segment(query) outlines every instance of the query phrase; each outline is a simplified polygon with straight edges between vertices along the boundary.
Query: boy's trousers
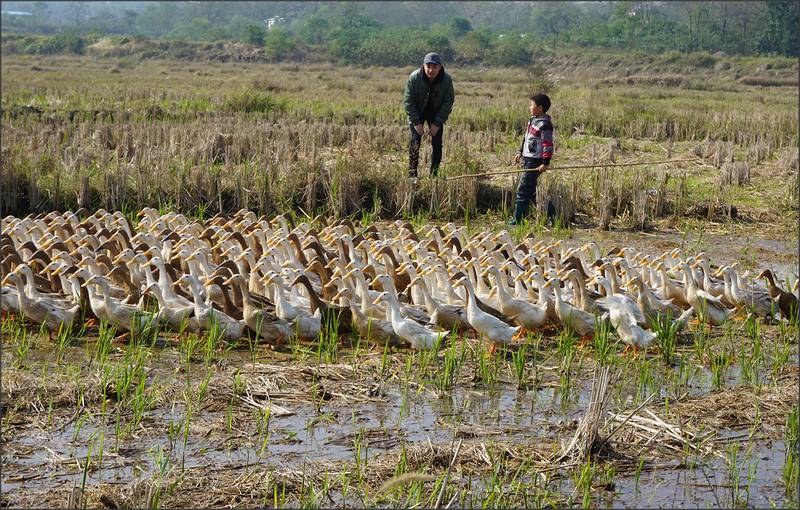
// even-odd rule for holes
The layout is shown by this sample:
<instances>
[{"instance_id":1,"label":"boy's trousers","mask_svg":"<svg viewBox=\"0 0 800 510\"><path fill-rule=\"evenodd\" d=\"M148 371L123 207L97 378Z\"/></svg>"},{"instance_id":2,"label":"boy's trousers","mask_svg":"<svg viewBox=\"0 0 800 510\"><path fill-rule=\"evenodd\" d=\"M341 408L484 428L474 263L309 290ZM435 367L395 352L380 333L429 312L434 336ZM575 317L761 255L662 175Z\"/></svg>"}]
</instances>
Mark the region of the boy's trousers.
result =
<instances>
[{"instance_id":1,"label":"boy's trousers","mask_svg":"<svg viewBox=\"0 0 800 510\"><path fill-rule=\"evenodd\" d=\"M540 172L536 171L529 171L522 173L516 192L514 218L517 223L521 222L523 218L527 215L530 203L536 201L536 192L537 184ZM542 164L541 159L533 159L523 158L522 169L529 169L536 168Z\"/></svg>"}]
</instances>

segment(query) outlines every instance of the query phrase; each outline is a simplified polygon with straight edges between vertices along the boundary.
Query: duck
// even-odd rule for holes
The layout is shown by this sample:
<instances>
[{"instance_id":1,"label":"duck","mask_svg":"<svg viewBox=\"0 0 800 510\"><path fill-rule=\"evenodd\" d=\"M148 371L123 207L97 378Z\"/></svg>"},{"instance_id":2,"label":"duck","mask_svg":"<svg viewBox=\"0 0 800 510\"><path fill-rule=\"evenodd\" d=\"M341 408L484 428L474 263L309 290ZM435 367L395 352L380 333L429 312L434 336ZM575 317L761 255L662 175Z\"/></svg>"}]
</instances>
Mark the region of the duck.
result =
<instances>
[{"instance_id":1,"label":"duck","mask_svg":"<svg viewBox=\"0 0 800 510\"><path fill-rule=\"evenodd\" d=\"M721 300L726 306L730 306L733 304L727 302L724 292L725 288L724 282L717 281L711 278L712 274L709 261L704 251L695 256L696 262L691 266L698 266L702 271L702 289Z\"/></svg>"},{"instance_id":2,"label":"duck","mask_svg":"<svg viewBox=\"0 0 800 510\"><path fill-rule=\"evenodd\" d=\"M671 301L675 305L685 310L692 306L687 297L687 293L684 281L684 287L680 286L669 277L663 262L658 262L655 269L661 277L661 286L660 291L664 298ZM691 271L685 274L692 275Z\"/></svg>"},{"instance_id":3,"label":"duck","mask_svg":"<svg viewBox=\"0 0 800 510\"><path fill-rule=\"evenodd\" d=\"M537 306L525 300L513 298L505 287L505 279L499 270L495 267L488 267L480 276L492 274L496 286L491 290L497 294L497 300L500 306L500 312L511 319L516 324L524 328L529 331L542 328L547 323L547 306Z\"/></svg>"},{"instance_id":4,"label":"duck","mask_svg":"<svg viewBox=\"0 0 800 510\"><path fill-rule=\"evenodd\" d=\"M722 266L719 271L723 275L726 293L730 296L732 302L737 306L741 306L760 317L772 317L776 308L775 303L770 296L768 291L755 288L748 290L740 288L735 271L731 266Z\"/></svg>"},{"instance_id":5,"label":"duck","mask_svg":"<svg viewBox=\"0 0 800 510\"><path fill-rule=\"evenodd\" d=\"M797 296L782 289L775 284L775 279L773 274L770 269L765 269L756 277L766 279L767 283L767 288L770 296L780 309L781 317L790 320L797 317L798 307L798 301Z\"/></svg>"},{"instance_id":6,"label":"duck","mask_svg":"<svg viewBox=\"0 0 800 510\"><path fill-rule=\"evenodd\" d=\"M593 337L595 332L595 315L576 307L562 299L561 292L561 279L557 278L549 278L544 285L545 288L552 288L554 296L556 313L561 323L579 335L584 342Z\"/></svg>"},{"instance_id":7,"label":"duck","mask_svg":"<svg viewBox=\"0 0 800 510\"><path fill-rule=\"evenodd\" d=\"M321 312L319 308L313 315L299 306L294 305L290 303L287 296L288 292L281 276L273 272L269 272L265 277L267 285L273 285L275 289L275 301L276 313L278 317L293 324L293 329L297 334L299 338L306 339L315 339L320 333L322 329Z\"/></svg>"},{"instance_id":8,"label":"duck","mask_svg":"<svg viewBox=\"0 0 800 510\"><path fill-rule=\"evenodd\" d=\"M175 284L185 283L189 285L193 299L195 316L202 330L208 331L218 327L222 334L222 337L229 341L237 341L243 337L246 326L243 322L235 319L221 311L217 310L207 303L202 300L201 293L202 286L199 280L194 275L188 274L183 274Z\"/></svg>"},{"instance_id":9,"label":"duck","mask_svg":"<svg viewBox=\"0 0 800 510\"><path fill-rule=\"evenodd\" d=\"M98 318L107 322L119 330L137 334L145 331L156 322L156 315L140 311L136 306L115 299L110 296L110 281L103 275L91 275L83 285L88 288L95 286L99 288L102 299L102 307L96 307L96 300L91 299L90 303L93 311Z\"/></svg>"},{"instance_id":10,"label":"duck","mask_svg":"<svg viewBox=\"0 0 800 510\"><path fill-rule=\"evenodd\" d=\"M602 303L609 311L609 320L614 327L619 337L626 345L625 353L632 347L635 357L639 348L647 349L656 337L656 333L652 331L647 331L638 325L630 307L626 302L619 299L619 295L610 295L599 299L598 302Z\"/></svg>"},{"instance_id":11,"label":"duck","mask_svg":"<svg viewBox=\"0 0 800 510\"><path fill-rule=\"evenodd\" d=\"M728 311L724 304L717 298L698 288L696 284L692 270L686 262L680 262L677 267L684 273L686 285L686 299L702 321L710 323L714 325L720 325L726 321L729 317Z\"/></svg>"},{"instance_id":12,"label":"duck","mask_svg":"<svg viewBox=\"0 0 800 510\"><path fill-rule=\"evenodd\" d=\"M431 317L429 322L452 331L464 331L472 328L466 316L466 311L463 306L453 305L446 303L438 303L431 295L423 277L419 276L415 276L410 283L411 290L418 289L422 296L422 303Z\"/></svg>"},{"instance_id":13,"label":"duck","mask_svg":"<svg viewBox=\"0 0 800 510\"><path fill-rule=\"evenodd\" d=\"M350 308L352 315L352 322L360 337L368 341L375 341L380 344L387 344L397 347L405 345L405 341L395 333L391 322L386 320L370 317L364 314L353 302L354 294L351 289L346 287L339 290L332 299L332 301L341 303Z\"/></svg>"},{"instance_id":14,"label":"duck","mask_svg":"<svg viewBox=\"0 0 800 510\"><path fill-rule=\"evenodd\" d=\"M223 282L227 285L237 286L241 293L243 304L243 320L249 329L263 339L273 343L279 344L289 337L292 331L291 324L279 318L274 314L265 309L256 307L243 276L239 274L235 274Z\"/></svg>"},{"instance_id":15,"label":"duck","mask_svg":"<svg viewBox=\"0 0 800 510\"><path fill-rule=\"evenodd\" d=\"M652 329L656 323L662 329L671 324L675 324L677 331L681 331L685 326L694 314L694 309L691 307L685 311L671 305L671 302L662 301L652 294L652 290L647 287L642 280L641 274L629 280L632 289L636 294L636 302L646 321ZM659 303L657 306L653 306L653 302Z\"/></svg>"},{"instance_id":16,"label":"duck","mask_svg":"<svg viewBox=\"0 0 800 510\"><path fill-rule=\"evenodd\" d=\"M397 297L388 292L384 291L379 294L374 303L375 304L385 303L386 307L389 311L392 327L396 335L407 342L416 350L429 350L441 345L448 332L440 332L434 331L420 324L413 320L402 317Z\"/></svg>"},{"instance_id":17,"label":"duck","mask_svg":"<svg viewBox=\"0 0 800 510\"><path fill-rule=\"evenodd\" d=\"M592 281L591 278L587 281L581 272L574 268L566 270L566 265L562 270L557 272L557 276L563 281L568 280L571 282L574 294L576 298L576 305L583 310L594 314L603 312L602 311L596 300L602 295L590 290L585 287Z\"/></svg>"},{"instance_id":18,"label":"duck","mask_svg":"<svg viewBox=\"0 0 800 510\"><path fill-rule=\"evenodd\" d=\"M342 307L326 301L321 298L308 277L305 273L300 273L290 284L290 288L299 285L305 288L306 293L309 297L310 309L313 315L319 309L323 321L328 321L329 324L337 324L339 333L349 333L352 329L352 319L349 307Z\"/></svg>"},{"instance_id":19,"label":"duck","mask_svg":"<svg viewBox=\"0 0 800 510\"><path fill-rule=\"evenodd\" d=\"M616 292L612 291L611 283L604 277L595 274L586 284L595 283L604 289L605 296L596 300L598 304L608 310L608 305L615 306L623 306L627 311L627 313L634 317L636 323L642 326L647 325L647 320L634 299L620 292Z\"/></svg>"},{"instance_id":20,"label":"duck","mask_svg":"<svg viewBox=\"0 0 800 510\"><path fill-rule=\"evenodd\" d=\"M500 344L510 344L522 330L522 326L511 326L500 319L492 315L485 312L478 307L476 295L471 283L466 275L461 274L457 274L454 285L458 287L464 287L467 295L466 303L467 319L472 328L491 342L490 352L494 352Z\"/></svg>"},{"instance_id":21,"label":"duck","mask_svg":"<svg viewBox=\"0 0 800 510\"><path fill-rule=\"evenodd\" d=\"M51 335L64 329L71 328L80 310L80 305L76 304L69 309L60 304L55 302L42 292L34 297L26 294L22 279L19 269L15 269L3 279L2 286L11 283L15 286L17 302L16 309L26 317L35 322L44 325ZM10 301L14 297L12 292L5 292L6 296L4 300ZM14 310L13 303L8 304L9 309Z\"/></svg>"},{"instance_id":22,"label":"duck","mask_svg":"<svg viewBox=\"0 0 800 510\"><path fill-rule=\"evenodd\" d=\"M404 316L421 324L429 324L430 319L424 311L416 306L399 302L399 294L394 286L394 281L389 275L384 273L385 274L378 274L373 280L373 284L378 284L385 291L398 298L397 303L399 308ZM390 317L386 316L387 320Z\"/></svg>"},{"instance_id":23,"label":"duck","mask_svg":"<svg viewBox=\"0 0 800 510\"><path fill-rule=\"evenodd\" d=\"M0 310L5 313L10 313L16 315L20 313L19 295L16 286L2 284L0 287Z\"/></svg>"},{"instance_id":24,"label":"duck","mask_svg":"<svg viewBox=\"0 0 800 510\"><path fill-rule=\"evenodd\" d=\"M176 306L174 301L170 302L165 299L158 283L153 282L144 289L143 294L153 294L159 305L157 317L159 324L166 325L174 331L199 333L201 330L200 324L194 316L194 305L191 303L185 306Z\"/></svg>"}]
</instances>

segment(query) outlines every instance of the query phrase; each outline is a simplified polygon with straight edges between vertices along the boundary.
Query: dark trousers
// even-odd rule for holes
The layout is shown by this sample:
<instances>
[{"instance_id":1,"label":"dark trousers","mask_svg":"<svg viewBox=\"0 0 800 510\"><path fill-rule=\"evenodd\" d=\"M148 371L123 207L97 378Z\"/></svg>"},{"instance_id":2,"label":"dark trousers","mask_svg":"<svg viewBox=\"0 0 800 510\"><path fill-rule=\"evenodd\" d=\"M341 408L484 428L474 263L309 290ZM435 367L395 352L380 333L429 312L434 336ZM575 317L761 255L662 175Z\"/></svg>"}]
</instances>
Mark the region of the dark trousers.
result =
<instances>
[{"instance_id":1,"label":"dark trousers","mask_svg":"<svg viewBox=\"0 0 800 510\"><path fill-rule=\"evenodd\" d=\"M515 201L514 219L518 223L527 215L530 203L536 203L536 192L537 184L540 172L536 171L530 171L522 173L517 187ZM531 159L523 158L522 169L529 169L536 168L541 165L541 159Z\"/></svg>"},{"instance_id":2,"label":"dark trousers","mask_svg":"<svg viewBox=\"0 0 800 510\"><path fill-rule=\"evenodd\" d=\"M411 176L416 176L419 158L419 153L422 137L416 130L413 124L410 124L409 159L409 172ZM439 168L442 157L443 126L440 126L436 135L432 137L431 141L432 145L432 152L430 172L431 176L436 176ZM432 121L422 121L428 123L429 126L432 125Z\"/></svg>"}]
</instances>

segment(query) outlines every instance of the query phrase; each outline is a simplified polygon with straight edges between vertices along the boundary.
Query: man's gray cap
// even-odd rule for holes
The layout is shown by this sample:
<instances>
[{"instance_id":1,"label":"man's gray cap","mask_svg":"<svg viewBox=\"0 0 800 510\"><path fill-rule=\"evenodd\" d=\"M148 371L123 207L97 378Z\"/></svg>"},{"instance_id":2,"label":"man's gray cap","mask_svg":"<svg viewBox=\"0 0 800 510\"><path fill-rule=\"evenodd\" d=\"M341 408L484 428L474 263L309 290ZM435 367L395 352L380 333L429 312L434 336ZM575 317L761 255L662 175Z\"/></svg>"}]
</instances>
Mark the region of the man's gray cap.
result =
<instances>
[{"instance_id":1,"label":"man's gray cap","mask_svg":"<svg viewBox=\"0 0 800 510\"><path fill-rule=\"evenodd\" d=\"M442 62L440 57L439 54L435 53L436 52L432 52L427 54L426 54L423 61L423 64L435 64L442 65Z\"/></svg>"}]
</instances>

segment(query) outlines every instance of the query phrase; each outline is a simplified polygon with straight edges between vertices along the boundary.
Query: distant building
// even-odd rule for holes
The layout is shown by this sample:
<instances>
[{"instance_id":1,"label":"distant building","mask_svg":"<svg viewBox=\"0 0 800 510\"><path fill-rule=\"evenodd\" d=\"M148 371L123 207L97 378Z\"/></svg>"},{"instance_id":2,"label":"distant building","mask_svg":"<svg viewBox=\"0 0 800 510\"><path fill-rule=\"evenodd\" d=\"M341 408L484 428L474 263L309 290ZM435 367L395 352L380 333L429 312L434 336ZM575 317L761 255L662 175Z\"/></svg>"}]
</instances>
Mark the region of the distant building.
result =
<instances>
[{"instance_id":1,"label":"distant building","mask_svg":"<svg viewBox=\"0 0 800 510\"><path fill-rule=\"evenodd\" d=\"M265 20L264 21L267 26L267 29L270 30L276 25L285 22L284 18L280 16L275 16L269 18Z\"/></svg>"}]
</instances>

